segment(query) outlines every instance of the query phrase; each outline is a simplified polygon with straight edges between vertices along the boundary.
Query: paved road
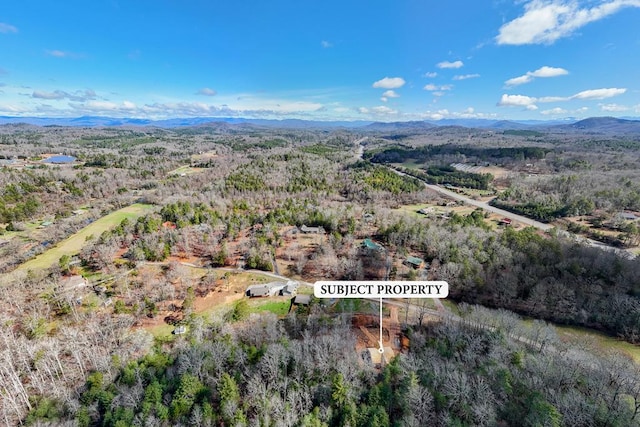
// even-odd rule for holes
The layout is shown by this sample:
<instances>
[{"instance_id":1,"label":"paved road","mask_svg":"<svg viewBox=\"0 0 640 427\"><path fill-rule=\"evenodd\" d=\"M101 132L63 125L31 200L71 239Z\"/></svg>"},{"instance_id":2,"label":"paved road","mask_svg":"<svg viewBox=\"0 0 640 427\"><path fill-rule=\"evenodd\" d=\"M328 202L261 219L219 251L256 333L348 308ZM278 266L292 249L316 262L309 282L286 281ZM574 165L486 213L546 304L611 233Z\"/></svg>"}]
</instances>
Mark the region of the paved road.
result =
<instances>
[{"instance_id":1,"label":"paved road","mask_svg":"<svg viewBox=\"0 0 640 427\"><path fill-rule=\"evenodd\" d=\"M499 215L528 226L531 226L544 231L548 231L556 227L552 225L543 223L490 205L486 202L475 200L463 195L454 192L440 186L429 184L421 180L426 187L438 193L448 197ZM558 234L568 237L578 242L607 251L613 252L622 257L629 259L634 259L637 255L629 250L620 249L609 245L562 230L558 230ZM386 166L397 174L403 176L411 176L388 166Z\"/></svg>"},{"instance_id":2,"label":"paved road","mask_svg":"<svg viewBox=\"0 0 640 427\"><path fill-rule=\"evenodd\" d=\"M490 205L486 202L475 200L468 197L449 190L436 185L429 184L423 181L423 184L428 188L432 190L455 200L461 201L467 204L478 207L490 212L494 213L521 223L530 226L546 231L550 230L555 227L548 224L533 220L524 216L513 213ZM398 175L411 176L404 173L393 169Z\"/></svg>"}]
</instances>

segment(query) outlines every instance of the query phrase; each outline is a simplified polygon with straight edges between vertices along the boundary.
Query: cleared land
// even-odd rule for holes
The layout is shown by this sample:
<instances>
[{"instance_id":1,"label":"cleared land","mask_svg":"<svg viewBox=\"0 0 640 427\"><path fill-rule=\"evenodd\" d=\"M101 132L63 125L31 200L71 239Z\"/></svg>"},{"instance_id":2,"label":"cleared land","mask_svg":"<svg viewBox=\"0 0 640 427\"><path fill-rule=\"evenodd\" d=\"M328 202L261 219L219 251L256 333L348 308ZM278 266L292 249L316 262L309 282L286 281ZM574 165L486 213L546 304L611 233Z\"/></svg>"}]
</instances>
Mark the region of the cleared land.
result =
<instances>
[{"instance_id":1,"label":"cleared land","mask_svg":"<svg viewBox=\"0 0 640 427\"><path fill-rule=\"evenodd\" d=\"M105 231L114 227L126 218L131 220L143 215L153 210L154 206L147 204L133 204L105 216L97 220L73 235L59 243L52 248L32 259L20 265L15 271L23 271L45 269L58 262L61 256L77 254L82 248L90 236L98 236Z\"/></svg>"}]
</instances>

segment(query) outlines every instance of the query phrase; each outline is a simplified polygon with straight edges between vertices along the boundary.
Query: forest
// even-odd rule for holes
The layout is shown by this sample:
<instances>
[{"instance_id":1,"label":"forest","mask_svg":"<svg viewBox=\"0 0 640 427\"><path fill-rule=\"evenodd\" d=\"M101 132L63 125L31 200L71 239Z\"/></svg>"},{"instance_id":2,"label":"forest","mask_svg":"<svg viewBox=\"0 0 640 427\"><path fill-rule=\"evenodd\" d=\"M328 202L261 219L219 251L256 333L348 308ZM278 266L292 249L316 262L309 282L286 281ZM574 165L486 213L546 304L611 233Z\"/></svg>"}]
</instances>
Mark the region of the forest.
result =
<instances>
[{"instance_id":1,"label":"forest","mask_svg":"<svg viewBox=\"0 0 640 427\"><path fill-rule=\"evenodd\" d=\"M622 210L635 210L636 179L622 179L638 162L634 148L558 143L559 135L490 135L506 139L492 149L488 135L482 146L443 143L438 138L458 139L458 134L423 135L425 148L400 147L384 134L342 129L326 130L290 129L215 124L191 128L44 128L22 125L0 126L2 152L17 162L0 166L0 319L2 323L0 420L7 425L276 425L307 426L638 425L638 365L626 356L559 339L549 322L591 328L632 343L640 343L640 262L571 239L571 231L497 226L482 209L420 217L411 207L423 204L445 206L451 201L425 188L423 181L477 189L500 184L503 191L494 202L535 217L596 213L607 228L610 215ZM354 346L353 309L341 309L314 300L310 309L282 315L251 312L246 299L223 302L213 312L200 309L206 298L227 294L234 277L254 277L261 270L300 281L333 280L447 280L456 316L438 318L408 317L402 325L411 343L408 349L379 370L365 364ZM417 150L428 165L423 175L402 176L386 166ZM453 170L450 162L499 162L513 173L503 177ZM89 227L96 227L73 250L45 263L46 256ZM70 165L44 165L39 161L52 153L65 153L79 159ZM185 335L157 334L149 323L188 328ZM409 255L423 259L428 267L417 271L404 262ZM378 241L385 251L369 252L361 246L364 239ZM321 227L323 233L306 235L302 227ZM98 222L111 214L114 219L109 227Z\"/></svg>"}]
</instances>

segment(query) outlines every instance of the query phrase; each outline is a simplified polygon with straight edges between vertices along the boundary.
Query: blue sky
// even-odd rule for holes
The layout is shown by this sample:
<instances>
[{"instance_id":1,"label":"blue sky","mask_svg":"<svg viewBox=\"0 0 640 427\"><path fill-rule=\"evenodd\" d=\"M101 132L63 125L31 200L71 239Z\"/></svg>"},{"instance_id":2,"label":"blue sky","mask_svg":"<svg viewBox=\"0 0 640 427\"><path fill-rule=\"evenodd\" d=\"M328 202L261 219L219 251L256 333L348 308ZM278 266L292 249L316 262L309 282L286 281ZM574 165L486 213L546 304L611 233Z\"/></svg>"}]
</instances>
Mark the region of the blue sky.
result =
<instances>
[{"instance_id":1,"label":"blue sky","mask_svg":"<svg viewBox=\"0 0 640 427\"><path fill-rule=\"evenodd\" d=\"M85 115L146 118L205 117L298 118L324 120L435 120L443 118L546 119L598 116L640 116L640 0L504 0L482 1L459 0L335 1L284 0L219 2L187 0L35 1L6 2L0 13L0 115L18 116L76 117Z\"/></svg>"}]
</instances>

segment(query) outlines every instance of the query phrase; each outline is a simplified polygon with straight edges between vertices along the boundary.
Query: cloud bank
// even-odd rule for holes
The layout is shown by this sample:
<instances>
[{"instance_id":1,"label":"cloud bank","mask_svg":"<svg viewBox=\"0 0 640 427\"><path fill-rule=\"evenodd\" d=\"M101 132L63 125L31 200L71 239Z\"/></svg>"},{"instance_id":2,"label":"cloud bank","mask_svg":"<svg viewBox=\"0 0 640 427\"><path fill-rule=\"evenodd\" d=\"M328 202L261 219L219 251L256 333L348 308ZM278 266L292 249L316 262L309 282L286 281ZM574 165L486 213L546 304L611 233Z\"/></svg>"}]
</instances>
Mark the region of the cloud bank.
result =
<instances>
[{"instance_id":1,"label":"cloud bank","mask_svg":"<svg viewBox=\"0 0 640 427\"><path fill-rule=\"evenodd\" d=\"M559 39L572 35L578 29L588 24L602 19L618 12L623 8L632 7L640 7L640 0L620 0L596 1L597 5L582 7L576 0L529 0L525 6L523 15L503 25L495 39L498 45L552 44Z\"/></svg>"}]
</instances>

